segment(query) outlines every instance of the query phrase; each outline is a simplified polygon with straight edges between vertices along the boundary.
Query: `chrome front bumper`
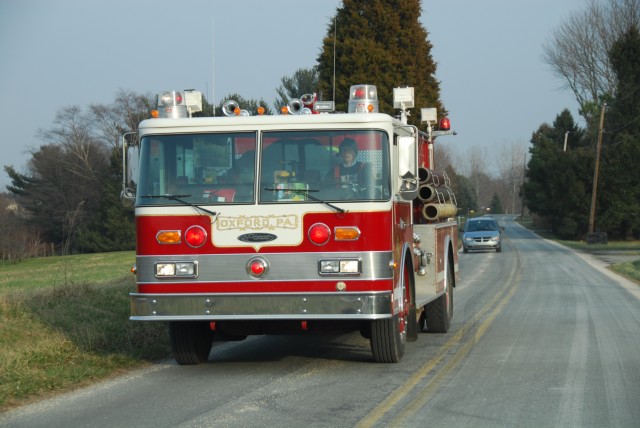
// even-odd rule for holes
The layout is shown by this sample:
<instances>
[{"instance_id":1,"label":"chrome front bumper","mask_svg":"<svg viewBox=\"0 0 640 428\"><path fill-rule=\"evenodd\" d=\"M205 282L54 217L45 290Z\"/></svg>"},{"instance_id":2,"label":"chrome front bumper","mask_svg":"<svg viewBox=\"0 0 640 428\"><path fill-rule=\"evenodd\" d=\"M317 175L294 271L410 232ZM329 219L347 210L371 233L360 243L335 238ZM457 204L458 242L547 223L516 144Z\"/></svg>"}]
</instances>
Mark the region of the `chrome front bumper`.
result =
<instances>
[{"instance_id":1,"label":"chrome front bumper","mask_svg":"<svg viewBox=\"0 0 640 428\"><path fill-rule=\"evenodd\" d=\"M164 321L187 320L311 320L315 319L332 320L347 320L387 318L391 316L391 292L373 293L344 293L303 293L217 294L153 294L131 293L131 320Z\"/></svg>"}]
</instances>

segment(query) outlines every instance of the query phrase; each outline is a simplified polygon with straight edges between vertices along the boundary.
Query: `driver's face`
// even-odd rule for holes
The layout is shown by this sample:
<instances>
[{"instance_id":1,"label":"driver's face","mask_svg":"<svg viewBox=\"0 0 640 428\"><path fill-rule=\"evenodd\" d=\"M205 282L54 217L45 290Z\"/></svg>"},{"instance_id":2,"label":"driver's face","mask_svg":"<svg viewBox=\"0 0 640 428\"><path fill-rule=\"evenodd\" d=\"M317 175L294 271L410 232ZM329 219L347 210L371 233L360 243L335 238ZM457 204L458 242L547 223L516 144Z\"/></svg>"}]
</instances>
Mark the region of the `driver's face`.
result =
<instances>
[{"instance_id":1,"label":"driver's face","mask_svg":"<svg viewBox=\"0 0 640 428\"><path fill-rule=\"evenodd\" d=\"M345 149L341 152L341 156L343 160L346 164L350 164L354 161L355 157L355 153L351 150L349 149Z\"/></svg>"}]
</instances>

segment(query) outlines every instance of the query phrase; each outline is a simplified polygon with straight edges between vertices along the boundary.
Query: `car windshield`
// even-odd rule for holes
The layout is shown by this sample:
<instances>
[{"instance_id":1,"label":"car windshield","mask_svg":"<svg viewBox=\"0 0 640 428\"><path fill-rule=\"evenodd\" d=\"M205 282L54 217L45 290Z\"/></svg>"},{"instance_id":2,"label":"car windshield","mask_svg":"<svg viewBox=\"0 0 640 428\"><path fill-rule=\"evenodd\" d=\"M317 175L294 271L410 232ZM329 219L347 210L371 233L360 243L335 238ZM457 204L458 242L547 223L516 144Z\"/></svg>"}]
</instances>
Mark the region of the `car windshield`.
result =
<instances>
[{"instance_id":1,"label":"car windshield","mask_svg":"<svg viewBox=\"0 0 640 428\"><path fill-rule=\"evenodd\" d=\"M466 231L470 232L483 231L497 231L499 226L493 221L472 221L467 223L467 227Z\"/></svg>"}]
</instances>

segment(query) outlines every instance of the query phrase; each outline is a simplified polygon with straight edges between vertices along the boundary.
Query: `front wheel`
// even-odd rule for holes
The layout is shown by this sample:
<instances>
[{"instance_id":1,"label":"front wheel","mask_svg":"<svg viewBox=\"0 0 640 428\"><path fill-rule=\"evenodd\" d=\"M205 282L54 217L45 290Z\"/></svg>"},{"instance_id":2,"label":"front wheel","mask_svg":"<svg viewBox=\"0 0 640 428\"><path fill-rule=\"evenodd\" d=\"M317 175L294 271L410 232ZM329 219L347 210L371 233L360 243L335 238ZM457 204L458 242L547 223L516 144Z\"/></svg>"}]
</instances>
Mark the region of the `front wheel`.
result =
<instances>
[{"instance_id":1,"label":"front wheel","mask_svg":"<svg viewBox=\"0 0 640 428\"><path fill-rule=\"evenodd\" d=\"M409 312L409 303L408 299L407 278L403 277L400 287L402 288L401 293L402 297L398 303L398 312L390 318L375 320L371 322L370 343L373 355L376 362L383 363L396 363L400 361L404 353L407 337L407 322L415 322L415 315L410 321Z\"/></svg>"},{"instance_id":2,"label":"front wheel","mask_svg":"<svg viewBox=\"0 0 640 428\"><path fill-rule=\"evenodd\" d=\"M173 355L177 363L181 365L195 365L201 363L206 362L210 353L213 340L213 334L208 322L186 321L175 321L169 323L169 330Z\"/></svg>"},{"instance_id":3,"label":"front wheel","mask_svg":"<svg viewBox=\"0 0 640 428\"><path fill-rule=\"evenodd\" d=\"M406 340L406 328L403 332L403 327L400 318L400 314L396 314L391 318L371 321L371 333L370 342L373 355L376 362L381 363L396 363L400 361L404 353Z\"/></svg>"}]
</instances>

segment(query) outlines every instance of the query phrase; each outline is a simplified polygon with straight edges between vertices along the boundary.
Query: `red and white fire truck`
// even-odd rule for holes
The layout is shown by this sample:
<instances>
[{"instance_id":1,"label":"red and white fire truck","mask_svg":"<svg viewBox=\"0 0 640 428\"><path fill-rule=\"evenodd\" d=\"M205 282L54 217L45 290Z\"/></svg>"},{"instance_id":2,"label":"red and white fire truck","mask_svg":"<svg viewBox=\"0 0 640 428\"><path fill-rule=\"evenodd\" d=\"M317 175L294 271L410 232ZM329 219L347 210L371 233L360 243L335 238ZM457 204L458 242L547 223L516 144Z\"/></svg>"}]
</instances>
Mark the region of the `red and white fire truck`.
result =
<instances>
[{"instance_id":1,"label":"red and white fire truck","mask_svg":"<svg viewBox=\"0 0 640 428\"><path fill-rule=\"evenodd\" d=\"M178 364L196 364L207 360L214 340L242 340L248 335L328 332L356 330L369 340L375 362L397 362L402 358L407 341L417 340L418 331L447 332L453 312L453 289L458 275L456 205L447 176L435 168L433 156L434 136L451 133L446 117L437 122L435 109L421 109L428 133L407 124L408 109L413 107L413 88L394 88L394 106L400 113L395 117L379 112L376 86L352 85L348 113L333 113L333 102L319 101L313 93L291 101L279 115L249 114L232 101L225 102L221 117L191 117L202 108L202 95L195 91L171 91L160 94L154 117L139 123L139 138L123 137L123 202L135 205L137 233L136 276L137 290L131 294L131 320L168 322L173 353Z\"/></svg>"}]
</instances>

